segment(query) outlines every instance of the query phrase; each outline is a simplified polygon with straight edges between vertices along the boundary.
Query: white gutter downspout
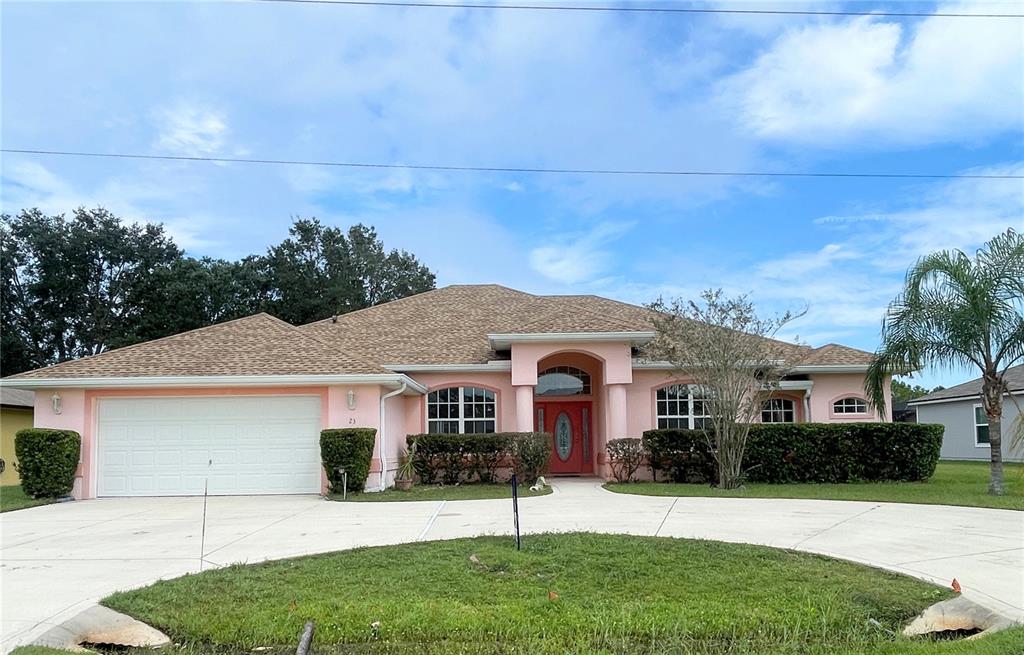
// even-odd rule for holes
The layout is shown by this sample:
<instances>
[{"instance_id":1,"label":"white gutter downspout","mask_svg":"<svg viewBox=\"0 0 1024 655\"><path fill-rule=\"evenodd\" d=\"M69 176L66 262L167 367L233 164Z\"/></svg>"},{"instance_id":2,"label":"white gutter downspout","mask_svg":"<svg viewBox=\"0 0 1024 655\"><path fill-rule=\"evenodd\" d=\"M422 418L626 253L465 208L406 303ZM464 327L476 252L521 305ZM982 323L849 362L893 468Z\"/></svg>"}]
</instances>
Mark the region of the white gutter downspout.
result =
<instances>
[{"instance_id":1,"label":"white gutter downspout","mask_svg":"<svg viewBox=\"0 0 1024 655\"><path fill-rule=\"evenodd\" d=\"M380 475L379 490L384 491L386 487L387 461L386 452L386 402L388 399L401 394L405 392L408 386L407 382L403 381L398 389L386 394L380 398L380 414L379 418L380 434L380 464L381 468Z\"/></svg>"},{"instance_id":2,"label":"white gutter downspout","mask_svg":"<svg viewBox=\"0 0 1024 655\"><path fill-rule=\"evenodd\" d=\"M812 422L810 404L811 391L809 388L805 393L805 395L803 399L804 409L805 422Z\"/></svg>"}]
</instances>

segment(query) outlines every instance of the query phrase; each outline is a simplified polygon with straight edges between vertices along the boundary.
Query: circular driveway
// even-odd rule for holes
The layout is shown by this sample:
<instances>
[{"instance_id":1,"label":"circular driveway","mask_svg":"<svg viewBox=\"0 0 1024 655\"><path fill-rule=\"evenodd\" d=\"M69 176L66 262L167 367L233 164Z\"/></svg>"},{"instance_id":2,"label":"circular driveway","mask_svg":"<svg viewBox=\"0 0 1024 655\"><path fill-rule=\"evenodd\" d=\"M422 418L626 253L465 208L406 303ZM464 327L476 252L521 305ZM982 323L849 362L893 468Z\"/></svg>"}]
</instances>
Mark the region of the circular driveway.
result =
<instances>
[{"instance_id":1,"label":"circular driveway","mask_svg":"<svg viewBox=\"0 0 1024 655\"><path fill-rule=\"evenodd\" d=\"M31 640L113 592L207 568L358 547L512 532L511 502L507 500L363 503L332 503L313 496L210 497L203 542L203 499L194 497L106 499L52 505L0 514L0 576L3 652ZM651 497L610 493L593 479L561 479L554 482L555 494L520 500L520 519L523 532L586 531L708 539L758 544L814 552L884 568L943 585L957 577L967 598L1019 621L1024 620L1024 512L976 508L852 501Z\"/></svg>"}]
</instances>

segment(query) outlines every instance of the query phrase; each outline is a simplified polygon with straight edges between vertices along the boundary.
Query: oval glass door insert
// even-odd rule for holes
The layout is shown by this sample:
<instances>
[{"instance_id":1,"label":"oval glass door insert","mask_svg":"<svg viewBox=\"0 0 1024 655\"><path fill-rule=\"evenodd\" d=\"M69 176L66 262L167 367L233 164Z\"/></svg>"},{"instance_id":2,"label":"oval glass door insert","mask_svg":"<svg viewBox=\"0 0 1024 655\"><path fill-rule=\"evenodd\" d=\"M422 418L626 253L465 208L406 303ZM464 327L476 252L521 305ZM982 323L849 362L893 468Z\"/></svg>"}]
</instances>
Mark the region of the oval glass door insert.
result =
<instances>
[{"instance_id":1,"label":"oval glass door insert","mask_svg":"<svg viewBox=\"0 0 1024 655\"><path fill-rule=\"evenodd\" d=\"M572 428L570 418L566 412L561 412L556 420L555 427L555 443L556 453L560 460L564 462L568 461L572 450Z\"/></svg>"}]
</instances>

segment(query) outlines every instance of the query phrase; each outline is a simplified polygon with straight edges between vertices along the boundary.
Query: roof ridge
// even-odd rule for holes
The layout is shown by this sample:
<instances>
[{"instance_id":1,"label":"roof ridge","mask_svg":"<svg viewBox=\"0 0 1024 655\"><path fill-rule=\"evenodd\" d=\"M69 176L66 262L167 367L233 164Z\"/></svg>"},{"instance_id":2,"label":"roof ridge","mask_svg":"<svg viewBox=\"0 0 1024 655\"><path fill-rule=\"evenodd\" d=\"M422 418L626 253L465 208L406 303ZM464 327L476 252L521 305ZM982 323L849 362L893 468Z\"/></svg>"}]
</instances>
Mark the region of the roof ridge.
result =
<instances>
[{"instance_id":1,"label":"roof ridge","mask_svg":"<svg viewBox=\"0 0 1024 655\"><path fill-rule=\"evenodd\" d=\"M378 308L388 306L393 306L404 301L420 298L423 296L441 291L450 287L451 285L444 287L437 287L421 292L400 298L350 311L309 322L296 327L300 329L330 321L334 322L341 317L347 317Z\"/></svg>"},{"instance_id":2,"label":"roof ridge","mask_svg":"<svg viewBox=\"0 0 1024 655\"><path fill-rule=\"evenodd\" d=\"M352 354L337 347L320 338L314 334L301 329L301 328L272 315L267 314L269 317L282 324L305 339L310 340L324 347L326 351L332 354L337 353L363 364L376 367L386 371L390 370L378 363L374 362Z\"/></svg>"},{"instance_id":3,"label":"roof ridge","mask_svg":"<svg viewBox=\"0 0 1024 655\"><path fill-rule=\"evenodd\" d=\"M616 322L619 326L627 329L621 330L627 332L641 332L627 322L617 318L605 316L588 308L578 305L574 303L573 306L575 310L600 319L603 321ZM540 313L536 319L525 323L518 328L524 329L541 322L554 315L559 315L562 313L559 307L552 307L550 310Z\"/></svg>"},{"instance_id":4,"label":"roof ridge","mask_svg":"<svg viewBox=\"0 0 1024 655\"><path fill-rule=\"evenodd\" d=\"M192 329L177 333L107 350L90 355L55 363L50 365L18 373L11 376L7 376L1 379L13 379L33 372L53 369L69 363L86 361L115 352L121 353L141 347L181 337L198 332L219 328L230 324L253 319L259 317L266 317L289 324L286 322L263 311L256 313Z\"/></svg>"}]
</instances>

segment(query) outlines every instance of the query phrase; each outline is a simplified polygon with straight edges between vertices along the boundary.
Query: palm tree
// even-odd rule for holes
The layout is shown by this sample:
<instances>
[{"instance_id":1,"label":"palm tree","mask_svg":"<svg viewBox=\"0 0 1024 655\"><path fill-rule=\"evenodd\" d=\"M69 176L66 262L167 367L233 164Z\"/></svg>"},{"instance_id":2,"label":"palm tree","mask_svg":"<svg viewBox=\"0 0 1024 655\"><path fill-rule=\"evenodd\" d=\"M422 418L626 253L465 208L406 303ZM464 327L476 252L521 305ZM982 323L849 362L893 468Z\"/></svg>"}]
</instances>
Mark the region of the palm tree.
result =
<instances>
[{"instance_id":1,"label":"palm tree","mask_svg":"<svg viewBox=\"0 0 1024 655\"><path fill-rule=\"evenodd\" d=\"M936 252L921 258L907 273L904 290L889 306L883 322L881 345L866 377L865 389L875 406L885 411L883 389L887 375L912 372L927 366L978 367L982 378L982 403L988 418L991 456L989 494L1003 494L1002 439L1002 406L1007 387L1005 380L1006 369L1024 360L1024 236L1010 228L984 245L972 258L960 250ZM1024 436L1024 421L1018 421L1016 435L1011 441L1013 447L1019 446Z\"/></svg>"}]
</instances>

